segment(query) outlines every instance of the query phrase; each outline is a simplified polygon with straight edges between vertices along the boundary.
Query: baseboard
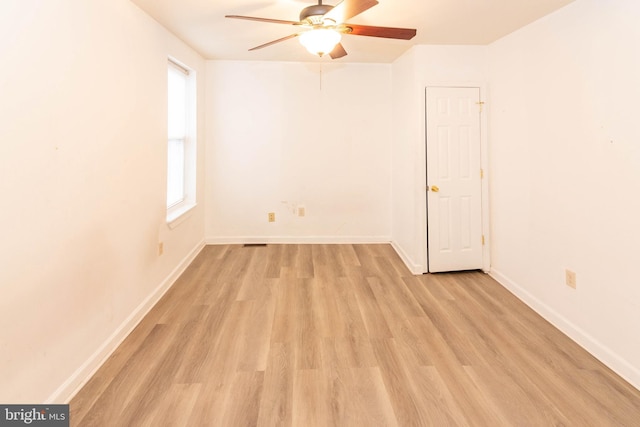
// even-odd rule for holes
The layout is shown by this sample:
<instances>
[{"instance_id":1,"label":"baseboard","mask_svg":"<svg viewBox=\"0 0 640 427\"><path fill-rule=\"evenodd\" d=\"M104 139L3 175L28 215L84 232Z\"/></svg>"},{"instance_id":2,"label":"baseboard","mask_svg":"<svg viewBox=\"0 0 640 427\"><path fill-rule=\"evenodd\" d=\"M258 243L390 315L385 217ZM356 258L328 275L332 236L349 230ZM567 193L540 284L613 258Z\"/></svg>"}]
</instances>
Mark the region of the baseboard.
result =
<instances>
[{"instance_id":1,"label":"baseboard","mask_svg":"<svg viewBox=\"0 0 640 427\"><path fill-rule=\"evenodd\" d=\"M414 264L406 253L396 242L392 241L391 244L393 248L400 258L410 271L413 275L419 275L424 274L424 269L422 265Z\"/></svg>"},{"instance_id":2,"label":"baseboard","mask_svg":"<svg viewBox=\"0 0 640 427\"><path fill-rule=\"evenodd\" d=\"M390 243L391 239L390 236L228 236L226 237L209 237L205 239L206 243L211 245L222 244L237 244L260 243L287 244L341 244Z\"/></svg>"},{"instance_id":3,"label":"baseboard","mask_svg":"<svg viewBox=\"0 0 640 427\"><path fill-rule=\"evenodd\" d=\"M289 236L270 236L266 237L246 236L230 236L228 237L210 237L206 238L206 244L214 245L225 244L249 244L254 243L293 244L368 244L374 244L381 243L390 244L412 274L418 275L424 273L423 266L417 264L413 264L405 252L396 243L391 240L390 236Z\"/></svg>"},{"instance_id":4,"label":"baseboard","mask_svg":"<svg viewBox=\"0 0 640 427\"><path fill-rule=\"evenodd\" d=\"M45 404L50 404L62 402L68 403L104 363L131 332L175 282L196 257L205 245L204 241L197 244L170 274L160 284L127 318L101 346L91 355L87 361L83 364L50 396L46 399Z\"/></svg>"},{"instance_id":5,"label":"baseboard","mask_svg":"<svg viewBox=\"0 0 640 427\"><path fill-rule=\"evenodd\" d=\"M574 324L506 276L500 272L492 269L489 274L499 283L544 318L551 323L566 335L640 391L640 370L612 351L607 347L583 330Z\"/></svg>"}]
</instances>

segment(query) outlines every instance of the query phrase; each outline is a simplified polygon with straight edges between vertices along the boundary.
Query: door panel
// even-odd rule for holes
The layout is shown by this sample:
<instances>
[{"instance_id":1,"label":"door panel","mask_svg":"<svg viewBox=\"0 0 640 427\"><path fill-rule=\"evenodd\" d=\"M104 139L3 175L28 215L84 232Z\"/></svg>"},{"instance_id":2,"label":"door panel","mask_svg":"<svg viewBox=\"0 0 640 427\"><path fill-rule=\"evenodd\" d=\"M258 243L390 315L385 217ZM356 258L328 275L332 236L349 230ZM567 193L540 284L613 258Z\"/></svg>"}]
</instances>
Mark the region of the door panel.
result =
<instances>
[{"instance_id":1,"label":"door panel","mask_svg":"<svg viewBox=\"0 0 640 427\"><path fill-rule=\"evenodd\" d=\"M461 88L429 87L426 92L427 168L427 185L429 189L427 200L428 259L430 272L435 272L477 269L482 267L481 168L480 153L480 88Z\"/></svg>"}]
</instances>

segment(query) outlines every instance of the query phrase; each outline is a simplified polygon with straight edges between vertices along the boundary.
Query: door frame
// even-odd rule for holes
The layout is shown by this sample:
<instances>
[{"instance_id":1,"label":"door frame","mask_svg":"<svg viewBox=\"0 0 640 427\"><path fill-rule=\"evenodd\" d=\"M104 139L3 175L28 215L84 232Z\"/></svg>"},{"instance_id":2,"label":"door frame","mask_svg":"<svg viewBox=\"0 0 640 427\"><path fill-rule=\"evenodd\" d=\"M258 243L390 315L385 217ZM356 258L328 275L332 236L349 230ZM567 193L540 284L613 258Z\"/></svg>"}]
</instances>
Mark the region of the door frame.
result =
<instances>
[{"instance_id":1,"label":"door frame","mask_svg":"<svg viewBox=\"0 0 640 427\"><path fill-rule=\"evenodd\" d=\"M484 237L484 244L482 248L482 270L486 273L490 272L491 264L490 254L491 250L489 192L489 185L490 173L489 169L487 128L488 122L488 96L486 83L470 82L428 82L424 86L422 96L422 134L420 174L421 175L420 188L422 188L421 195L419 202L421 207L420 237L422 252L422 259L423 273L428 273L427 206L427 174L426 125L427 121L426 112L426 96L428 87L453 88L479 88L482 105L482 113L480 117L480 157L481 167L484 173L481 183L481 191L482 233Z\"/></svg>"}]
</instances>

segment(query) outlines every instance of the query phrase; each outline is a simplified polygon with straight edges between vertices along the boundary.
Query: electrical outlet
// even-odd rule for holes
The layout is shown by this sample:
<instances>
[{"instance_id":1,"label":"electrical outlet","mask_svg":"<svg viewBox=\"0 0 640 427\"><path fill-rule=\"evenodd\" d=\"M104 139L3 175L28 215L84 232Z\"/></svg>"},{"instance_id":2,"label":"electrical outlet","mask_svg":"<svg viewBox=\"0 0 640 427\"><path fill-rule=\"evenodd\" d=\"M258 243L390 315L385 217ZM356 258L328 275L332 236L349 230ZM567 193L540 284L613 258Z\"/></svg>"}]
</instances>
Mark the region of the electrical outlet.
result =
<instances>
[{"instance_id":1,"label":"electrical outlet","mask_svg":"<svg viewBox=\"0 0 640 427\"><path fill-rule=\"evenodd\" d=\"M572 288L576 289L577 287L577 282L576 273L566 268L565 273L565 281L566 285Z\"/></svg>"},{"instance_id":2,"label":"electrical outlet","mask_svg":"<svg viewBox=\"0 0 640 427\"><path fill-rule=\"evenodd\" d=\"M305 207L303 206L298 206L297 212L299 217L304 217L306 213L305 211Z\"/></svg>"},{"instance_id":3,"label":"electrical outlet","mask_svg":"<svg viewBox=\"0 0 640 427\"><path fill-rule=\"evenodd\" d=\"M163 254L164 250L164 246L163 242L159 242L158 245L158 254L159 256Z\"/></svg>"},{"instance_id":4,"label":"electrical outlet","mask_svg":"<svg viewBox=\"0 0 640 427\"><path fill-rule=\"evenodd\" d=\"M270 212L269 214L268 212L268 222L275 222L275 214L274 212Z\"/></svg>"}]
</instances>

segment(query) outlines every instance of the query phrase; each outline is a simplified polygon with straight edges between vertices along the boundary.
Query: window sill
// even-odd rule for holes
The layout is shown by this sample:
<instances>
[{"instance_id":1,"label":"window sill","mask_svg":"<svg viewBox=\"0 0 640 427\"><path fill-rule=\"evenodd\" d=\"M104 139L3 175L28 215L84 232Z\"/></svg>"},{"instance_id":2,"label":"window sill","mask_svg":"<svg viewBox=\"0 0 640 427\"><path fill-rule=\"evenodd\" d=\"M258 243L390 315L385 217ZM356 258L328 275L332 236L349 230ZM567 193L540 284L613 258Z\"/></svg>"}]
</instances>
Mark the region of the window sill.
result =
<instances>
[{"instance_id":1,"label":"window sill","mask_svg":"<svg viewBox=\"0 0 640 427\"><path fill-rule=\"evenodd\" d=\"M166 220L167 224L170 229L174 229L188 218L190 217L194 209L198 205L195 203L190 204L186 204L175 207L171 209L167 212Z\"/></svg>"}]
</instances>

